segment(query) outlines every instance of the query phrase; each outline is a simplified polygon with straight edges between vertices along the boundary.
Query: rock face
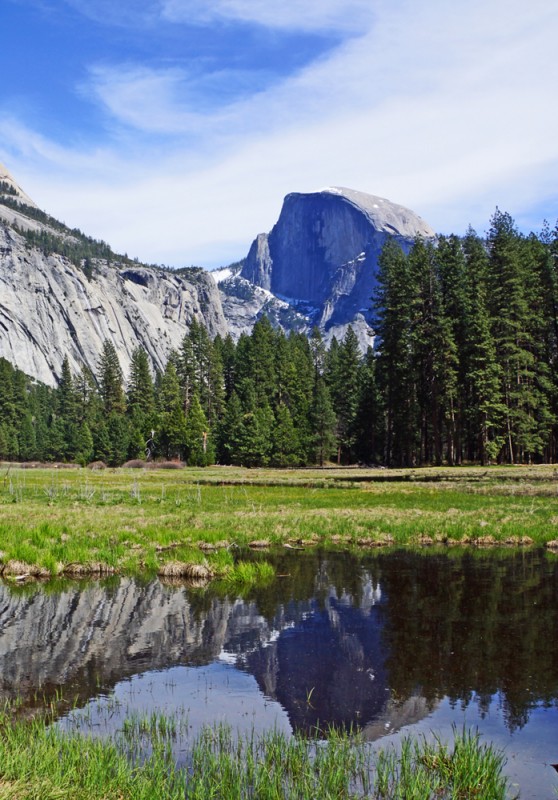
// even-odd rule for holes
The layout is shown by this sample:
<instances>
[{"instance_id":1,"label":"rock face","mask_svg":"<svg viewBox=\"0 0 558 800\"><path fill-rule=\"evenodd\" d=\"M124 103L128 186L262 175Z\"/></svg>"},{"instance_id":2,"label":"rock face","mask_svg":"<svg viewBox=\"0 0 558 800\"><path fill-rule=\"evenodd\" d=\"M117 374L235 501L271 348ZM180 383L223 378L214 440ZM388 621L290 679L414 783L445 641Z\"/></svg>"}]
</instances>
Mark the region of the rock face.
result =
<instances>
[{"instance_id":1,"label":"rock face","mask_svg":"<svg viewBox=\"0 0 558 800\"><path fill-rule=\"evenodd\" d=\"M229 297L237 293L240 278L270 293L266 299L266 308L281 308L272 299L285 302L298 317L297 324L308 328L318 325L330 339L332 334L342 335L348 324L353 324L365 345L369 326L371 298L374 292L378 258L387 238L395 238L406 252L410 248L415 237L434 238L434 232L424 221L410 210L381 198L344 188L329 188L316 193L287 195L279 219L269 235L260 234L254 242L239 276L220 283L225 313L229 317Z\"/></svg>"},{"instance_id":2,"label":"rock face","mask_svg":"<svg viewBox=\"0 0 558 800\"><path fill-rule=\"evenodd\" d=\"M432 703L417 696L392 698L387 693L389 677L385 662L385 614L380 587L365 572L355 595L338 593L328 580L328 563L321 564L321 599L276 600L265 616L255 601L209 596L202 607L185 587L169 587L155 581L147 584L124 578L106 584L68 584L56 591L15 592L0 582L0 695L36 705L36 694L40 686L47 700L61 693L68 698L78 694L81 705L99 694L108 694L117 683L147 672L160 671L179 666L200 666L219 661L254 676L262 694L283 706L293 730L310 733L329 725L349 729L356 717L370 740L423 717L432 710ZM309 687L314 687L311 703L307 702Z\"/></svg>"},{"instance_id":3,"label":"rock face","mask_svg":"<svg viewBox=\"0 0 558 800\"><path fill-rule=\"evenodd\" d=\"M341 339L351 323L364 351L371 342L370 307L375 285L378 258L387 237L394 237L406 251L416 236L435 237L430 227L414 213L387 200L347 189L333 188L310 194L290 194L286 198L278 221L270 233L257 236L243 265L210 273L197 269L173 271L133 263L117 256L88 258L88 263L61 254L87 238L41 212L6 169L0 164L0 357L5 357L28 374L50 385L56 384L66 354L75 373L85 364L94 371L104 339L112 340L126 376L132 352L139 344L148 352L155 370L164 368L170 350L178 347L193 318L205 324L211 336L249 333L257 319L265 313L281 329L309 333L316 324L328 342L334 335ZM51 246L41 247L46 236Z\"/></svg>"},{"instance_id":4,"label":"rock face","mask_svg":"<svg viewBox=\"0 0 558 800\"><path fill-rule=\"evenodd\" d=\"M61 243L72 239L72 232L52 228L48 222L34 220L29 211L37 208L2 167L0 173L0 354L31 376L53 386L60 374L63 358L67 354L72 372L77 372L84 363L94 371L105 338L112 341L119 355L121 366L126 376L132 352L139 344L147 351L155 368L162 371L171 349L178 347L193 318L205 324L211 335L226 335L227 328L218 291L213 278L200 268L173 272L137 264L108 263L102 259L92 259L92 276L55 251L48 256L28 242L20 231L46 232L59 238ZM11 206L2 205L2 197L13 202ZM23 203L14 209L14 201Z\"/></svg>"}]
</instances>

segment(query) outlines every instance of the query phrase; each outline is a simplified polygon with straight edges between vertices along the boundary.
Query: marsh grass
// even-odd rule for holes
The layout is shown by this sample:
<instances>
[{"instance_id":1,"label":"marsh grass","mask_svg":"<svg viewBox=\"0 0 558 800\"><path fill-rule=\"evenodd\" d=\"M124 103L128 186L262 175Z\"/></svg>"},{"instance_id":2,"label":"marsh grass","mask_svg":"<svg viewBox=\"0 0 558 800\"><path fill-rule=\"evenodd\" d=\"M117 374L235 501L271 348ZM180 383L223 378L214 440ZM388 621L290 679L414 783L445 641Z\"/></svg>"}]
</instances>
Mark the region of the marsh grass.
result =
<instances>
[{"instance_id":1,"label":"marsh grass","mask_svg":"<svg viewBox=\"0 0 558 800\"><path fill-rule=\"evenodd\" d=\"M25 470L11 467L0 473L0 567L13 559L41 569L52 575L63 574L68 564L101 564L124 573L155 573L168 561L207 563L216 575L230 578L235 566L236 550L258 540L279 547L294 540L305 546L356 547L426 545L429 539L435 544L492 545L519 544L524 536L541 545L558 538L558 481L553 467L476 469L380 470L245 470L237 468L162 470L129 469L94 471L71 469L47 469Z\"/></svg>"},{"instance_id":2,"label":"marsh grass","mask_svg":"<svg viewBox=\"0 0 558 800\"><path fill-rule=\"evenodd\" d=\"M502 773L503 755L480 741L478 733L455 732L452 747L437 740L405 739L399 754L393 749L375 751L356 736L329 730L325 740L291 737L274 730L261 734L236 734L225 724L205 728L198 737L188 741L188 719L175 720L158 713L129 717L114 739L95 738L79 732L66 733L40 719L16 721L8 705L0 713L0 798L15 800L176 800L208 800L242 800L250 798L261 800L295 800L375 798L379 800L502 800L507 797L507 781ZM176 739L187 740L186 767L178 767L172 751Z\"/></svg>"}]
</instances>

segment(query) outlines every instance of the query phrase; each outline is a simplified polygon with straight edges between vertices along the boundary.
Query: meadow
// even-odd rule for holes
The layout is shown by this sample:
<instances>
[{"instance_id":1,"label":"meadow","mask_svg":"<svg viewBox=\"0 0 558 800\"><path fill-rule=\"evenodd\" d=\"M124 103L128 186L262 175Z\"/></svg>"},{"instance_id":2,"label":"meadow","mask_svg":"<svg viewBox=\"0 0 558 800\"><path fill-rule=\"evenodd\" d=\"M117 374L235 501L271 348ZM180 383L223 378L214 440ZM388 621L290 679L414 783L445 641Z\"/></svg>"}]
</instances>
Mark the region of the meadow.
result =
<instances>
[{"instance_id":1,"label":"meadow","mask_svg":"<svg viewBox=\"0 0 558 800\"><path fill-rule=\"evenodd\" d=\"M15 465L1 465L0 470L0 568L4 577L12 580L114 573L160 575L242 582L269 578L273 571L262 561L253 563L238 556L250 548L264 551L271 547L307 548L316 546L365 549L379 547L501 547L541 545L558 549L558 473L553 466L469 468L434 468L411 470L331 469L272 470L223 467L168 469L119 469L93 470L64 467L28 469Z\"/></svg>"},{"instance_id":2,"label":"meadow","mask_svg":"<svg viewBox=\"0 0 558 800\"><path fill-rule=\"evenodd\" d=\"M483 743L477 733L454 731L453 743L406 738L399 753L393 747L375 752L357 737L331 730L325 742L286 735L277 731L239 736L225 725L209 726L188 744L186 766L177 767L172 752L173 741L187 733L187 721L157 714L129 719L114 739L104 740L76 732L66 733L46 724L44 719L13 721L13 709L7 706L0 713L0 800L164 800L188 798L192 800L239 800L256 797L260 800L294 799L355 800L366 797L378 800L433 800L505 800L509 783L502 773L505 757L490 745Z\"/></svg>"}]
</instances>

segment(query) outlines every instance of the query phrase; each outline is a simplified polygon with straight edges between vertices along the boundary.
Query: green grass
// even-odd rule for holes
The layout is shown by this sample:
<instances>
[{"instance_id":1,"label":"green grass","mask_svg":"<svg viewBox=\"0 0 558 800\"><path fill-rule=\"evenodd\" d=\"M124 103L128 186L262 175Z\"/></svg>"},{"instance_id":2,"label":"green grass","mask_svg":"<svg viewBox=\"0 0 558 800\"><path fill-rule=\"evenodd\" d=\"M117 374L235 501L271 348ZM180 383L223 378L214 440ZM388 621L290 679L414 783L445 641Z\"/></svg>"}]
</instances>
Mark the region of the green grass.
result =
<instances>
[{"instance_id":1,"label":"green grass","mask_svg":"<svg viewBox=\"0 0 558 800\"><path fill-rule=\"evenodd\" d=\"M159 714L130 718L113 740L103 740L78 733L65 733L37 718L31 722L13 719L13 709L6 707L0 714L0 800L185 800L242 800L255 797L259 800L346 800L366 797L380 800L503 800L507 797L507 781L502 773L503 755L481 741L477 733L455 731L453 744L406 738L399 753L392 749L375 752L359 738L331 730L325 741L287 736L276 731L240 736L222 724L207 728L188 745L187 768L177 768L171 745L187 731L187 726Z\"/></svg>"},{"instance_id":2,"label":"green grass","mask_svg":"<svg viewBox=\"0 0 558 800\"><path fill-rule=\"evenodd\" d=\"M426 544L428 539L438 543L485 544L515 543L521 537L529 537L538 545L558 538L558 483L553 466L531 467L430 469L420 470L255 470L215 467L205 469L163 470L108 470L101 472L73 469L27 469L4 467L0 470L0 562L15 561L52 575L60 574L69 564L100 565L122 572L153 574L167 561L207 564L216 575L231 581L236 568L238 583L247 583L246 567L236 565L235 553L255 540L278 546L288 543L305 546L368 547L379 541L401 546Z\"/></svg>"}]
</instances>

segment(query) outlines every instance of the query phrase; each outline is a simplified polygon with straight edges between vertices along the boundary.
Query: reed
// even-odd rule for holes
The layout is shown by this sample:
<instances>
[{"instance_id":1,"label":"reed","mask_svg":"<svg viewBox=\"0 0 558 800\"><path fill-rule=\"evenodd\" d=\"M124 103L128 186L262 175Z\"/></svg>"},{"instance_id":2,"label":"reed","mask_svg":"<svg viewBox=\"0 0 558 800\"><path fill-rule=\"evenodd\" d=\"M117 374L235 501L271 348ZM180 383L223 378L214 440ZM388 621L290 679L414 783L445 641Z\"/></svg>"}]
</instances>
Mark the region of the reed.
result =
<instances>
[{"instance_id":1,"label":"reed","mask_svg":"<svg viewBox=\"0 0 558 800\"><path fill-rule=\"evenodd\" d=\"M358 737L330 730L325 741L288 736L275 730L262 734L237 735L225 724L208 727L188 745L187 767L179 768L174 761L172 744L176 737L187 732L187 726L159 714L131 718L114 740L105 740L78 733L66 733L38 718L31 721L14 720L13 709L6 706L0 713L0 799L5 800L143 800L207 800L243 800L256 797L260 800L296 800L373 798L381 800L506 800L509 785L502 772L504 757L487 744L481 744L478 733L454 731L453 744L406 738L399 753L390 748L377 753Z\"/></svg>"}]
</instances>

